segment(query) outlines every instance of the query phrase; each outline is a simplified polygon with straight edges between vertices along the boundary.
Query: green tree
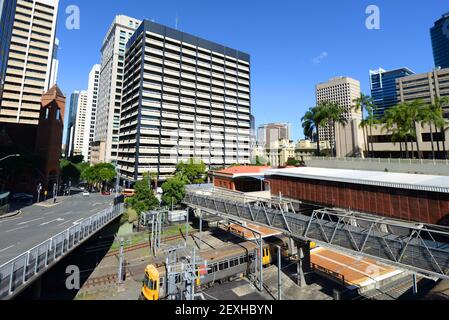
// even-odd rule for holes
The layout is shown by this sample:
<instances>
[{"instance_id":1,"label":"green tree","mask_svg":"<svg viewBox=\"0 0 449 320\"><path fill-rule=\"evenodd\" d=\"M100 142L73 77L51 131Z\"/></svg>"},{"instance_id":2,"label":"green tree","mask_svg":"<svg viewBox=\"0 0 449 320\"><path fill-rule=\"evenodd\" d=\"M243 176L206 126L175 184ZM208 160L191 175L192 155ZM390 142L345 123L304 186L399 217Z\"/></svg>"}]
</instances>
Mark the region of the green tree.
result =
<instances>
[{"instance_id":1,"label":"green tree","mask_svg":"<svg viewBox=\"0 0 449 320\"><path fill-rule=\"evenodd\" d=\"M336 128L336 124L341 124L345 126L347 123L345 116L344 118L345 110L343 107L336 103L327 102L323 102L320 106L322 110L321 113L323 117L323 121L327 123L328 127L333 129L334 135L331 139L331 155L336 157L335 134Z\"/></svg>"},{"instance_id":2,"label":"green tree","mask_svg":"<svg viewBox=\"0 0 449 320\"><path fill-rule=\"evenodd\" d=\"M434 142L434 133L438 133L438 129L444 137L444 135L446 130L445 126L447 126L447 122L444 118L444 107L449 107L449 97L436 97L433 102L429 107L424 117L424 121L430 125L431 129L431 135L432 149L433 159L435 159ZM447 154L446 150L445 141L442 141L444 157L446 160ZM437 148L440 152L439 142L437 140Z\"/></svg>"},{"instance_id":3,"label":"green tree","mask_svg":"<svg viewBox=\"0 0 449 320\"><path fill-rule=\"evenodd\" d=\"M162 184L163 195L162 196L162 201L164 204L169 206L174 205L181 203L184 198L186 193L185 188L185 182L178 177L175 177L168 180Z\"/></svg>"},{"instance_id":4,"label":"green tree","mask_svg":"<svg viewBox=\"0 0 449 320\"><path fill-rule=\"evenodd\" d=\"M150 187L150 179L148 174L144 174L144 178L140 181L136 182L134 186L135 194L133 197L126 199L126 203L134 210L136 211L139 216L146 211L152 210L159 207L159 202Z\"/></svg>"},{"instance_id":5,"label":"green tree","mask_svg":"<svg viewBox=\"0 0 449 320\"><path fill-rule=\"evenodd\" d=\"M94 167L89 166L89 167L82 171L81 174L80 178L86 182L90 187L91 188L100 181L100 176L99 178L98 170Z\"/></svg>"},{"instance_id":6,"label":"green tree","mask_svg":"<svg viewBox=\"0 0 449 320\"><path fill-rule=\"evenodd\" d=\"M204 183L206 176L206 167L205 163L201 160L199 161L195 159L191 158L186 163L180 162L176 167L175 176L179 177L183 181L188 184L199 184Z\"/></svg>"},{"instance_id":7,"label":"green tree","mask_svg":"<svg viewBox=\"0 0 449 320\"><path fill-rule=\"evenodd\" d=\"M301 165L301 161L297 160L294 158L288 158L287 162L286 163L287 166L296 166L296 167Z\"/></svg>"},{"instance_id":8,"label":"green tree","mask_svg":"<svg viewBox=\"0 0 449 320\"><path fill-rule=\"evenodd\" d=\"M301 119L302 125L304 131L304 135L314 142L314 134L316 134L317 139L317 148L316 155L319 156L321 155L320 145L319 132L319 128L326 125L325 120L325 116L323 112L323 104L318 105L310 108Z\"/></svg>"},{"instance_id":9,"label":"green tree","mask_svg":"<svg viewBox=\"0 0 449 320\"><path fill-rule=\"evenodd\" d=\"M255 161L255 165L258 166L264 166L265 164L260 161L260 158L257 154Z\"/></svg>"},{"instance_id":10,"label":"green tree","mask_svg":"<svg viewBox=\"0 0 449 320\"><path fill-rule=\"evenodd\" d=\"M361 113L362 119L360 126L363 130L364 140L367 150L369 156L370 154L370 145L367 137L368 135L366 131L368 126L370 127L370 134L372 137L372 128L374 120L374 114L375 106L373 98L362 93L360 97L354 100L355 104L353 110ZM368 118L365 118L365 112L369 113L368 114ZM373 146L373 141L371 141L372 146L371 149L374 153ZM373 154L370 155L373 156Z\"/></svg>"},{"instance_id":11,"label":"green tree","mask_svg":"<svg viewBox=\"0 0 449 320\"><path fill-rule=\"evenodd\" d=\"M83 168L81 174L81 179L87 182L91 186L99 186L103 189L107 185L111 183L115 178L116 174L115 172L115 168L112 164L108 163L102 163L92 166L88 166L80 165L80 168Z\"/></svg>"},{"instance_id":12,"label":"green tree","mask_svg":"<svg viewBox=\"0 0 449 320\"><path fill-rule=\"evenodd\" d=\"M402 103L387 109L384 115L383 122L384 129L391 133L392 137L392 143L400 143L401 157L403 152L402 143L404 143L405 149L405 157L409 159L408 141L411 131L410 122L408 112L409 105Z\"/></svg>"}]
</instances>

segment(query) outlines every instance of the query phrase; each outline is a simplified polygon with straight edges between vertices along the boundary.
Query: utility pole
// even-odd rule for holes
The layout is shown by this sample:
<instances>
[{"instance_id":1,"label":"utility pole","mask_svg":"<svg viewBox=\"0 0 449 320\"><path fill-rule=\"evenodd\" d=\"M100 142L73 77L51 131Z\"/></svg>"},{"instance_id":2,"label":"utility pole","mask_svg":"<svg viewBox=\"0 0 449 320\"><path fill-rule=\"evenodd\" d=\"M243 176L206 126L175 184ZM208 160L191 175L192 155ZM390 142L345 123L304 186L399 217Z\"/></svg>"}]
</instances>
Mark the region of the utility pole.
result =
<instances>
[{"instance_id":1,"label":"utility pole","mask_svg":"<svg viewBox=\"0 0 449 320\"><path fill-rule=\"evenodd\" d=\"M117 198L119 190L120 177L120 173L118 167L116 167L116 185L115 189L116 187L115 194Z\"/></svg>"},{"instance_id":2,"label":"utility pole","mask_svg":"<svg viewBox=\"0 0 449 320\"><path fill-rule=\"evenodd\" d=\"M58 184L54 183L53 188L53 202L56 203L57 197L57 185Z\"/></svg>"},{"instance_id":3,"label":"utility pole","mask_svg":"<svg viewBox=\"0 0 449 320\"><path fill-rule=\"evenodd\" d=\"M189 209L187 209L186 216L185 234L185 245L187 248L188 234L189 234L188 230L189 224Z\"/></svg>"},{"instance_id":4,"label":"utility pole","mask_svg":"<svg viewBox=\"0 0 449 320\"><path fill-rule=\"evenodd\" d=\"M417 277L415 273L413 273L413 294L415 294L415 296L418 292Z\"/></svg>"},{"instance_id":5,"label":"utility pole","mask_svg":"<svg viewBox=\"0 0 449 320\"><path fill-rule=\"evenodd\" d=\"M199 217L200 221L199 226L199 248L201 251L202 239L202 211L201 209L197 209L199 210Z\"/></svg>"},{"instance_id":6,"label":"utility pole","mask_svg":"<svg viewBox=\"0 0 449 320\"><path fill-rule=\"evenodd\" d=\"M42 185L40 182L37 188L37 203L41 202L40 201L40 194L42 189Z\"/></svg>"},{"instance_id":7,"label":"utility pole","mask_svg":"<svg viewBox=\"0 0 449 320\"><path fill-rule=\"evenodd\" d=\"M278 299L279 301L282 300L281 289L282 288L281 281L281 268L282 270L281 261L281 248L278 244L276 247L277 249L278 267Z\"/></svg>"},{"instance_id":8,"label":"utility pole","mask_svg":"<svg viewBox=\"0 0 449 320\"><path fill-rule=\"evenodd\" d=\"M123 282L123 270L124 252L124 239L122 236L119 241L120 241L120 246L119 263L118 280L118 284L122 284Z\"/></svg>"}]
</instances>

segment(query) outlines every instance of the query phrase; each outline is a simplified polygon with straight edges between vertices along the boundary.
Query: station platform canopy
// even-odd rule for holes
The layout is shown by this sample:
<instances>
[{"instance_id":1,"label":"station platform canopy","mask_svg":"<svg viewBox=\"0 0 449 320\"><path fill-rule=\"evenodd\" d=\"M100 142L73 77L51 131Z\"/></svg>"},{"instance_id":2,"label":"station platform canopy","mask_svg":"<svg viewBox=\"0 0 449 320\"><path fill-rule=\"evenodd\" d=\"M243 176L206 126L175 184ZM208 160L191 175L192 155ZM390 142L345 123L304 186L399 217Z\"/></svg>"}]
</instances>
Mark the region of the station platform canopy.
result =
<instances>
[{"instance_id":1,"label":"station platform canopy","mask_svg":"<svg viewBox=\"0 0 449 320\"><path fill-rule=\"evenodd\" d=\"M246 228L237 224L230 223L228 231L237 236L247 241L251 241L258 240L260 236L256 233L248 229L252 229L260 233L263 239L282 234L282 232L266 227L264 227L248 223L246 223Z\"/></svg>"},{"instance_id":2,"label":"station platform canopy","mask_svg":"<svg viewBox=\"0 0 449 320\"><path fill-rule=\"evenodd\" d=\"M398 269L367 258L356 257L333 250L330 250L322 247L318 247L310 251L311 263L314 270L319 271L335 281L337 281L349 288L365 288L374 286L381 281L386 281L388 279L392 279L403 273L404 271Z\"/></svg>"}]
</instances>

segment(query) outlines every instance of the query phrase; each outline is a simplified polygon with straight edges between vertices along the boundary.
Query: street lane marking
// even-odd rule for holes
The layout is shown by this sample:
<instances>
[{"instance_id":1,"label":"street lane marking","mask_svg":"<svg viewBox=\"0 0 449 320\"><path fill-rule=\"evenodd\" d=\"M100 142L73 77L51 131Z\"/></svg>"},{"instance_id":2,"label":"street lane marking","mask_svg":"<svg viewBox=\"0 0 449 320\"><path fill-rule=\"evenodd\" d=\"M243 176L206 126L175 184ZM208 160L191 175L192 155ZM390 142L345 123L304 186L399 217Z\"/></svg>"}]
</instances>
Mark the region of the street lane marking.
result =
<instances>
[{"instance_id":1,"label":"street lane marking","mask_svg":"<svg viewBox=\"0 0 449 320\"><path fill-rule=\"evenodd\" d=\"M10 246L1 250L0 249L0 253L5 251L15 246L13 245Z\"/></svg>"},{"instance_id":2,"label":"street lane marking","mask_svg":"<svg viewBox=\"0 0 449 320\"><path fill-rule=\"evenodd\" d=\"M50 221L46 222L45 222L41 224L40 225L40 226L44 226L56 221L59 222L64 221L64 219L62 218L58 218Z\"/></svg>"},{"instance_id":3,"label":"street lane marking","mask_svg":"<svg viewBox=\"0 0 449 320\"><path fill-rule=\"evenodd\" d=\"M59 227L70 222L71 221L73 220L69 220L67 221L66 221L56 226L58 226Z\"/></svg>"},{"instance_id":4,"label":"street lane marking","mask_svg":"<svg viewBox=\"0 0 449 320\"><path fill-rule=\"evenodd\" d=\"M41 220L46 218L44 217L39 218L35 219L22 222L17 224L17 225L21 225L36 221Z\"/></svg>"},{"instance_id":5,"label":"street lane marking","mask_svg":"<svg viewBox=\"0 0 449 320\"><path fill-rule=\"evenodd\" d=\"M10 218L5 218L5 220L2 220L0 223L0 227L3 223L7 222L12 221L19 219L23 219L25 217L21 216L19 217L14 218L8 219Z\"/></svg>"},{"instance_id":6,"label":"street lane marking","mask_svg":"<svg viewBox=\"0 0 449 320\"><path fill-rule=\"evenodd\" d=\"M23 226L23 227L16 228L9 230L6 231L6 233L13 232L11 231L16 231L22 229L27 228L27 226Z\"/></svg>"}]
</instances>

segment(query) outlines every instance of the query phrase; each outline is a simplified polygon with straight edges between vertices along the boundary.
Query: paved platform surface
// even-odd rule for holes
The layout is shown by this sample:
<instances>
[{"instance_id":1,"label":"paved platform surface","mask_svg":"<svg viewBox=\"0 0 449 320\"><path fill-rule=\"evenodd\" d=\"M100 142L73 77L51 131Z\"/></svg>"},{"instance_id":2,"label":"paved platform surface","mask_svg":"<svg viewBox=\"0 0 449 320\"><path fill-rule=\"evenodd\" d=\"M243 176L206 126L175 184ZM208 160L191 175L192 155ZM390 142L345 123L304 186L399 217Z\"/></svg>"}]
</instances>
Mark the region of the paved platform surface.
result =
<instances>
[{"instance_id":1,"label":"paved platform surface","mask_svg":"<svg viewBox=\"0 0 449 320\"><path fill-rule=\"evenodd\" d=\"M392 267L367 258L354 257L340 252L319 247L311 251L311 260L312 264L316 265L317 269L325 273L348 286L364 287L374 283L402 273L402 271Z\"/></svg>"},{"instance_id":2,"label":"paved platform surface","mask_svg":"<svg viewBox=\"0 0 449 320\"><path fill-rule=\"evenodd\" d=\"M81 193L70 197L58 198L56 205L51 201L27 207L21 209L22 213L14 217L2 219L0 221L0 265L21 254L71 226L88 217L107 208L113 204L114 196L103 196L100 194L92 194L88 197L83 197Z\"/></svg>"}]
</instances>

